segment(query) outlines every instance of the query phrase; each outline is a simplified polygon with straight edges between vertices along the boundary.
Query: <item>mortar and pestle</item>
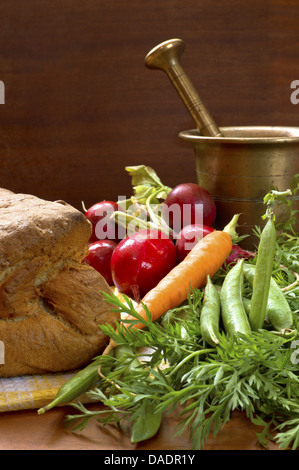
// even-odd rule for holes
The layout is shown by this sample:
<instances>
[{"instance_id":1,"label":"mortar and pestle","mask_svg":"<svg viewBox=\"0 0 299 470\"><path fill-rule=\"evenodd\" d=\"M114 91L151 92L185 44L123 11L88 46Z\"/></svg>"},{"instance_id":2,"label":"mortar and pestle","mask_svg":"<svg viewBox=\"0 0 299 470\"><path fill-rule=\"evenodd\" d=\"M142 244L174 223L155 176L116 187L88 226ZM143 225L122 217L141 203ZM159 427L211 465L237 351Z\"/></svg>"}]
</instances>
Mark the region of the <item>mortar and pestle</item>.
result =
<instances>
[{"instance_id":1,"label":"mortar and pestle","mask_svg":"<svg viewBox=\"0 0 299 470\"><path fill-rule=\"evenodd\" d=\"M207 189L215 200L217 211L215 227L221 229L231 220L234 214L240 214L238 231L239 235L250 235L240 244L246 248L253 248L258 241L251 231L256 225L261 227L265 224L261 217L265 212L263 201L264 196L274 187L282 191L290 188L290 182L294 175L299 172L298 160L299 152L299 127L251 126L218 127L203 103L193 85L180 64L180 58L184 50L184 42L180 39L171 39L156 46L145 56L145 64L148 68L164 70L186 107L197 128L178 133L181 139L192 144L195 155L197 181L199 185ZM281 222L289 217L279 208L276 214L277 221ZM294 201L294 209L299 210L299 198ZM294 230L299 231L298 220Z\"/></svg>"}]
</instances>

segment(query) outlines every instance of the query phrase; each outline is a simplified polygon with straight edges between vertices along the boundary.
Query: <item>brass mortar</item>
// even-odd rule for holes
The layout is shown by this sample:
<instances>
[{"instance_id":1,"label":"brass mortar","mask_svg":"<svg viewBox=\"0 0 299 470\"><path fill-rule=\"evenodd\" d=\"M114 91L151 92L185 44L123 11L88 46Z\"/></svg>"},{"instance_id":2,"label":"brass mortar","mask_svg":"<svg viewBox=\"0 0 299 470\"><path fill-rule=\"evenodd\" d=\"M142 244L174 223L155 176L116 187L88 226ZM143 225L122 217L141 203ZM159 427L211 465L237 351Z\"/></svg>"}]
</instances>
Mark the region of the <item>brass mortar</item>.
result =
<instances>
[{"instance_id":1,"label":"brass mortar","mask_svg":"<svg viewBox=\"0 0 299 470\"><path fill-rule=\"evenodd\" d=\"M210 192L216 203L217 210L216 227L222 229L236 213L240 214L238 231L240 235L245 234L251 234L255 225L262 227L264 223L261 217L265 212L264 197L269 190L274 187L281 191L289 188L291 180L299 170L299 127L289 127L253 126L249 127L221 127L222 137L203 136L198 129L182 131L178 135L183 140L192 144L195 153L197 180L199 185L204 187ZM285 221L289 215L283 209L277 210L277 221ZM251 236L244 240L243 246L250 247L257 242L257 237ZM299 197L294 202L294 209L299 210ZM299 231L299 224L298 219L294 230Z\"/></svg>"}]
</instances>

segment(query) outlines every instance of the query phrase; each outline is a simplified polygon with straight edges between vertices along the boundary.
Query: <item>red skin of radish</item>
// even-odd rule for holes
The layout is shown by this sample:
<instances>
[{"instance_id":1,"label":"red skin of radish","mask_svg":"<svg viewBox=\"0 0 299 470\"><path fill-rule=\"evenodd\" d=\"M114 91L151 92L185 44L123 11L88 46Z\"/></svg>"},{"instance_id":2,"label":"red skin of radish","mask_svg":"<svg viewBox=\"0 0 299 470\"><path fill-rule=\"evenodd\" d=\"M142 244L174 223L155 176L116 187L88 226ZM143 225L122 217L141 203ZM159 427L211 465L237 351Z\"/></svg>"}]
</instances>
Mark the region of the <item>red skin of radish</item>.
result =
<instances>
[{"instance_id":1,"label":"red skin of radish","mask_svg":"<svg viewBox=\"0 0 299 470\"><path fill-rule=\"evenodd\" d=\"M175 245L176 247L178 257L178 261L181 262L198 242L201 239L209 233L211 233L214 229L211 227L206 226L197 224L192 224L184 227L179 233L177 237Z\"/></svg>"},{"instance_id":2,"label":"red skin of radish","mask_svg":"<svg viewBox=\"0 0 299 470\"><path fill-rule=\"evenodd\" d=\"M89 252L83 261L87 264L91 266L101 274L105 279L111 287L113 283L111 272L111 258L113 252L117 246L117 242L110 240L99 240L89 245Z\"/></svg>"},{"instance_id":3,"label":"red skin of radish","mask_svg":"<svg viewBox=\"0 0 299 470\"><path fill-rule=\"evenodd\" d=\"M132 297L138 302L142 299L147 292L157 285L160 280L177 264L177 256L176 249L173 242L165 235L158 230L151 230L143 229L131 235L119 243L113 253L111 260L111 266L112 278L115 286L120 292Z\"/></svg>"},{"instance_id":4,"label":"red skin of radish","mask_svg":"<svg viewBox=\"0 0 299 470\"><path fill-rule=\"evenodd\" d=\"M194 183L184 183L175 187L168 195L164 202L164 212L173 205L179 205L181 217L177 221L177 217L173 215L169 209L169 216L166 220L168 221L171 228L178 232L186 225L195 224L202 224L207 226L211 226L214 224L216 216L216 205L210 193L204 188ZM190 213L189 215L185 206L184 210L184 205L190 205Z\"/></svg>"},{"instance_id":5,"label":"red skin of radish","mask_svg":"<svg viewBox=\"0 0 299 470\"><path fill-rule=\"evenodd\" d=\"M236 263L237 261L242 258L247 259L253 259L256 255L256 253L249 251L244 250L244 249L237 245L232 245L232 250L230 254L226 260L223 266L225 268L229 265L237 264Z\"/></svg>"},{"instance_id":6,"label":"red skin of radish","mask_svg":"<svg viewBox=\"0 0 299 470\"><path fill-rule=\"evenodd\" d=\"M117 234L118 234L117 230L118 226L114 221L110 221L109 218L113 212L120 210L119 205L112 201L102 201L95 204L88 209L85 214L86 218L91 222L92 226L92 234L88 243L92 243L98 240L105 239L111 239L117 242L119 241Z\"/></svg>"}]
</instances>

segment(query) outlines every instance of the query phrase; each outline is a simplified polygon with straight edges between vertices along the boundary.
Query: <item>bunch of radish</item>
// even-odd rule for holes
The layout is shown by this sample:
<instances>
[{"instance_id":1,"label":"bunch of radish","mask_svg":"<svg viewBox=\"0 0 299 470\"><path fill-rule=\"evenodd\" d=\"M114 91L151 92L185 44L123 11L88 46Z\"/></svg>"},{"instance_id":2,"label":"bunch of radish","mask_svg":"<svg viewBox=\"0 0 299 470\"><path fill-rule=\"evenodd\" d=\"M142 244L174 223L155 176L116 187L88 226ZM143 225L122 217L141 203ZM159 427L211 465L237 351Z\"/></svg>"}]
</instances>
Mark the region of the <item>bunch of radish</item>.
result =
<instances>
[{"instance_id":1,"label":"bunch of radish","mask_svg":"<svg viewBox=\"0 0 299 470\"><path fill-rule=\"evenodd\" d=\"M122 239L118 235L119 231L116 220L109 216L123 210L113 201L102 201L89 208L85 214L93 228L88 255L84 261L100 272L109 284L116 287L118 291L132 297L139 302L144 296L148 292L179 263L185 258L198 241L214 230L213 225L216 218L216 208L214 200L206 189L194 183L185 183L177 186L171 190L163 201L161 214L165 217L170 230L168 235L158 228L142 228ZM235 244L227 262L234 262L241 257L254 257L253 253L244 250ZM174 218L172 213L169 209L174 207L178 208L179 217ZM184 208L188 206L187 217Z\"/></svg>"}]
</instances>

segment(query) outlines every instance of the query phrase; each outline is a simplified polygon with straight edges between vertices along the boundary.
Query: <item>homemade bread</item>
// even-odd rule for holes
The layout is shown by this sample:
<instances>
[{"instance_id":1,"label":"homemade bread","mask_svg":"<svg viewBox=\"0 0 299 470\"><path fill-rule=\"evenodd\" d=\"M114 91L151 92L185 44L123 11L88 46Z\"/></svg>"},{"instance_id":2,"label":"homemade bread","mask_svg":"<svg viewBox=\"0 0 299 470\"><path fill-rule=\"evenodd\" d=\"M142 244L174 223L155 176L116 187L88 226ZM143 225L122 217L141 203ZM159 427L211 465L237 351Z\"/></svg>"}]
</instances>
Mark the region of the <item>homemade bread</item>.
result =
<instances>
[{"instance_id":1,"label":"homemade bread","mask_svg":"<svg viewBox=\"0 0 299 470\"><path fill-rule=\"evenodd\" d=\"M101 292L111 293L111 289L101 275L91 267L81 263L88 252L88 243L91 233L91 226L84 214L62 201L52 202L40 199L32 195L22 194L15 194L10 191L0 189L0 339L4 346L4 364L0 364L0 377L8 377L27 374L35 374L73 370L85 365L102 352L108 340L98 325L106 323L113 325L118 317L104 300Z\"/></svg>"}]
</instances>

